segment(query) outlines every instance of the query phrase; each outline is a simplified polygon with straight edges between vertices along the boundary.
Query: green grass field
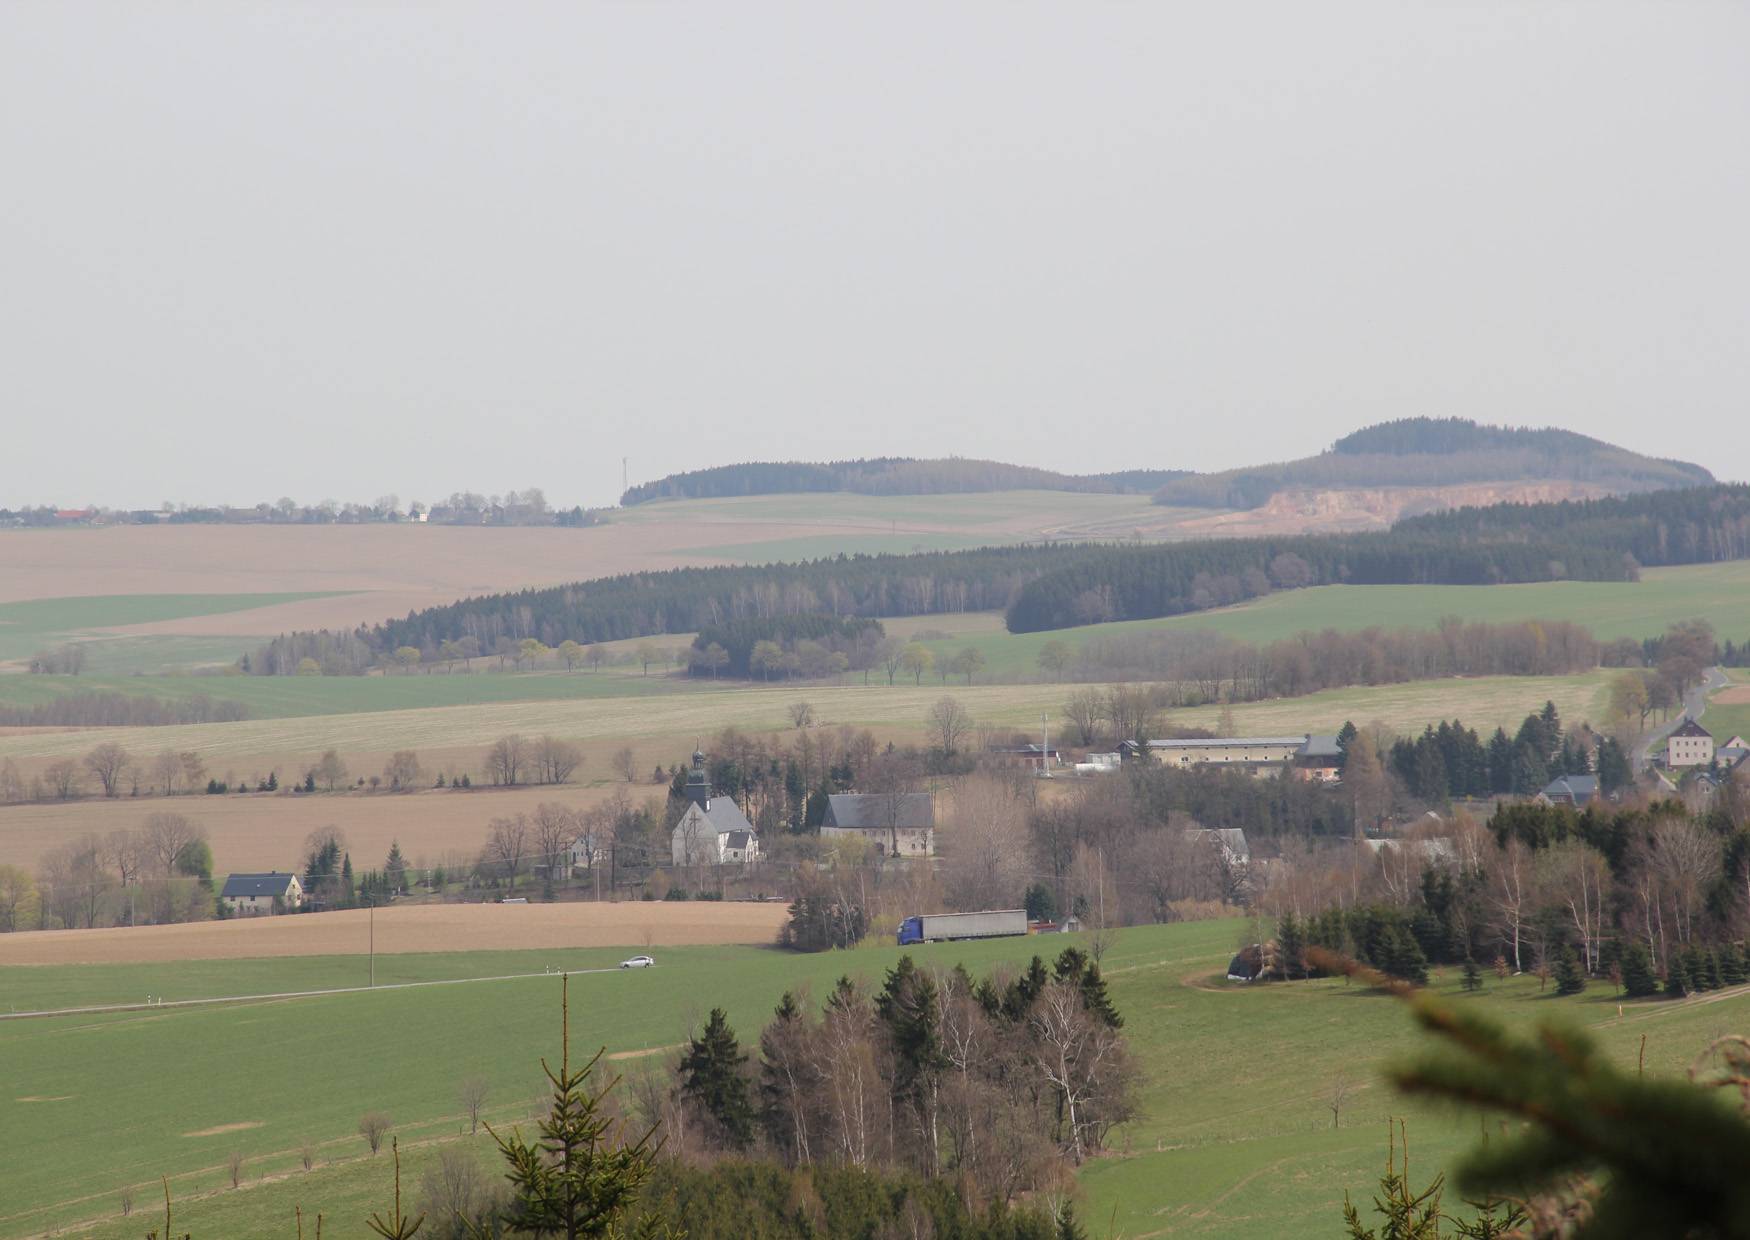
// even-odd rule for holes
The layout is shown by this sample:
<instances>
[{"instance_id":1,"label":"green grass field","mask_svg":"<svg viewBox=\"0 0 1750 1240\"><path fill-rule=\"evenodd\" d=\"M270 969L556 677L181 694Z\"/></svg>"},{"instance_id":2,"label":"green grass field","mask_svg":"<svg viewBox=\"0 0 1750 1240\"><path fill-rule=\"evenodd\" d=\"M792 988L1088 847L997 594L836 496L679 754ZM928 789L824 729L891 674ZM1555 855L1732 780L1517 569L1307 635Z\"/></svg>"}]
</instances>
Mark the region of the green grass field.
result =
<instances>
[{"instance_id":1,"label":"green grass field","mask_svg":"<svg viewBox=\"0 0 1750 1240\"><path fill-rule=\"evenodd\" d=\"M86 645L90 670L124 673L176 663L205 662L216 650L229 651L215 657L229 659L249 644L248 639L118 637L92 632L97 629L238 612L329 595L323 592L229 594L149 594L67 597L0 603L0 662L27 658L39 649L77 638Z\"/></svg>"},{"instance_id":2,"label":"green grass field","mask_svg":"<svg viewBox=\"0 0 1750 1240\"><path fill-rule=\"evenodd\" d=\"M364 1110L388 1111L407 1151L405 1183L415 1182L437 1139L461 1139L457 1082L475 1072L489 1079L493 1120L523 1119L538 1088L537 1056L557 1049L557 979L541 978L206 1008L0 1023L0 1236L20 1236L94 1219L93 1237L138 1237L145 1225L119 1217L120 1190L131 1183L139 1211L148 1211L157 1176L170 1175L179 1226L201 1237L291 1235L293 1204L327 1214L326 1236L363 1236L363 1214L387 1203L388 1158L369 1159L354 1127ZM1112 992L1145 1075L1143 1116L1117 1135L1114 1152L1083 1168L1084 1214L1102 1234L1216 1237L1335 1234L1344 1189L1366 1200L1383 1162L1383 1118L1407 1114L1419 1177L1430 1177L1476 1136L1477 1122L1405 1103L1376 1081L1378 1066L1421 1045L1401 1005L1334 980L1250 988L1215 981L1246 925L1216 922L1122 931L1106 957ZM624 1054L675 1045L712 1005L723 1005L747 1045L783 989L808 985L817 997L843 972L876 980L900 955L888 945L804 958L758 948L667 949L656 970L573 979L574 1046ZM1605 983L1572 1000L1539 995L1536 979L1490 980L1480 996L1460 996L1451 975L1434 983L1457 1002L1482 1005L1517 1027L1551 1015L1589 1028L1621 1063L1632 1063L1644 1033L1648 1071L1676 1072L1716 1033L1750 1025L1750 992L1629 1004L1621 1017ZM171 995L243 985L270 992L324 978L351 985L362 962L272 961L56 970L71 980L45 979L35 969L0 969L0 989L33 998L134 999L150 984ZM615 953L446 955L378 962L399 975L479 975L555 963L583 966ZM924 962L981 969L1061 946L1053 938L910 949ZM245 1188L231 1191L224 1162L233 1149L247 1156ZM1328 1097L1339 1074L1353 1085L1335 1130ZM297 1152L307 1142L317 1145L317 1169L302 1173ZM636 1073L656 1060L623 1057L615 1068Z\"/></svg>"},{"instance_id":3,"label":"green grass field","mask_svg":"<svg viewBox=\"0 0 1750 1240\"><path fill-rule=\"evenodd\" d=\"M1035 733L1044 714L1057 734L1067 687L1058 684L976 685L927 683L699 688L684 692L504 701L422 708L256 718L239 722L102 729L101 736L139 754L190 748L212 761L294 753L319 754L331 746L346 754L483 745L506 733L549 734L587 742L674 738L688 745L732 725L753 733L788 732L788 706L802 698L812 703L819 727L856 726L923 738L928 710L945 694L957 699L977 723ZM1336 730L1346 718L1406 732L1440 719L1458 717L1473 727L1516 726L1526 713L1553 699L1567 720L1600 719L1599 701L1609 674L1601 671L1569 677L1486 677L1349 688L1234 707L1236 726L1257 735ZM95 743L92 730L0 734L0 759L84 755ZM1220 714L1215 707L1169 712L1169 723L1214 727ZM588 681L586 672L569 679Z\"/></svg>"},{"instance_id":4,"label":"green grass field","mask_svg":"<svg viewBox=\"0 0 1750 1240\"><path fill-rule=\"evenodd\" d=\"M1040 677L1036 660L1047 641L1064 641L1073 649L1090 637L1154 631L1213 631L1239 641L1262 643L1327 629L1354 631L1368 627L1431 629L1442 617L1457 616L1467 621L1565 620L1586 626L1600 639L1653 637L1674 621L1699 617L1712 622L1721 638L1750 636L1750 561L1649 570L1638 583L1559 582L1496 586L1331 586L1275 593L1239 606L1191 615L1026 634L1008 634L995 615L978 631L926 644L939 659L972 644L986 656L986 674L1002 680Z\"/></svg>"}]
</instances>

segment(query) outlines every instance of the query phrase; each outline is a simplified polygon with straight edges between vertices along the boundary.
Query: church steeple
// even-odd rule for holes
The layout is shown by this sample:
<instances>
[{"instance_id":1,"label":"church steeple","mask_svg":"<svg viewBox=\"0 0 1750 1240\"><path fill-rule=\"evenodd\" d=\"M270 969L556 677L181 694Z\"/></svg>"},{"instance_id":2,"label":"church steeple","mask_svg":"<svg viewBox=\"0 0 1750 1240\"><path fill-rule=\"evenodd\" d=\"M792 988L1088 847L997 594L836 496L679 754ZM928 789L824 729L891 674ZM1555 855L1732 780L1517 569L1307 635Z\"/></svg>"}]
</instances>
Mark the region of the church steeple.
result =
<instances>
[{"instance_id":1,"label":"church steeple","mask_svg":"<svg viewBox=\"0 0 1750 1240\"><path fill-rule=\"evenodd\" d=\"M710 800L710 787L704 767L705 757L701 749L696 749L693 758L693 764L686 781L685 794L688 800L697 805L703 811L708 811Z\"/></svg>"}]
</instances>

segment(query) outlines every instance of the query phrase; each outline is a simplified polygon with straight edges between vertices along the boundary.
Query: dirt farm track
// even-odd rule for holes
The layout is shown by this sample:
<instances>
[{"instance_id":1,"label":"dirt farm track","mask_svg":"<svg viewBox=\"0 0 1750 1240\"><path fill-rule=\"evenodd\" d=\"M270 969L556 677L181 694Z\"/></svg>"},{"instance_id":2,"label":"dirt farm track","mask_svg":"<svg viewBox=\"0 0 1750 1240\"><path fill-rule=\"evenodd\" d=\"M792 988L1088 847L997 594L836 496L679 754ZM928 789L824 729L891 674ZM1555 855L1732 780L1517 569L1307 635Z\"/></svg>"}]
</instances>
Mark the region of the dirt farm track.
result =
<instances>
[{"instance_id":1,"label":"dirt farm track","mask_svg":"<svg viewBox=\"0 0 1750 1240\"><path fill-rule=\"evenodd\" d=\"M621 903L457 904L390 907L376 911L374 948L378 954L599 947L626 947L773 943L789 912L783 903L731 903L625 902ZM0 965L140 963L193 960L364 954L369 948L368 909L337 912L147 927L29 932L0 936Z\"/></svg>"}]
</instances>

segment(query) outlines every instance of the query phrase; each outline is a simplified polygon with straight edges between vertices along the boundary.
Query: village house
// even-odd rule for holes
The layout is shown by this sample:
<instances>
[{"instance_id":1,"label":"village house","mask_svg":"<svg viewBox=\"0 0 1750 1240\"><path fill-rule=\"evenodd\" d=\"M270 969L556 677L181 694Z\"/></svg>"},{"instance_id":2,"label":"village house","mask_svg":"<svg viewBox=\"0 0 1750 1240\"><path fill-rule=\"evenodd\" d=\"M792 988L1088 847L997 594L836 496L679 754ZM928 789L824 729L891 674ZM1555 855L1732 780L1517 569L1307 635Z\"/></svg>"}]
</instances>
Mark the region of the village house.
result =
<instances>
[{"instance_id":1,"label":"village house","mask_svg":"<svg viewBox=\"0 0 1750 1240\"><path fill-rule=\"evenodd\" d=\"M1057 747L1053 745L1042 745L1032 742L1016 745L993 745L988 749L993 756L1019 762L1030 769L1040 772L1062 765L1062 758Z\"/></svg>"},{"instance_id":2,"label":"village house","mask_svg":"<svg viewBox=\"0 0 1750 1240\"><path fill-rule=\"evenodd\" d=\"M1145 750L1162 764L1181 769L1205 765L1220 766L1260 774L1292 770L1298 777L1333 783L1340 778L1342 754L1334 736L1316 736L1303 734L1289 736L1167 739L1150 739Z\"/></svg>"},{"instance_id":3,"label":"village house","mask_svg":"<svg viewBox=\"0 0 1750 1240\"><path fill-rule=\"evenodd\" d=\"M302 905L304 893L298 876L288 873L271 872L248 874L233 874L227 877L220 897L231 913L242 916L263 915L294 911Z\"/></svg>"},{"instance_id":4,"label":"village house","mask_svg":"<svg viewBox=\"0 0 1750 1240\"><path fill-rule=\"evenodd\" d=\"M1667 743L1667 754L1666 765L1673 769L1696 766L1707 766L1714 760L1715 748L1712 736L1705 728L1692 718L1686 718L1680 726L1670 733Z\"/></svg>"},{"instance_id":5,"label":"village house","mask_svg":"<svg viewBox=\"0 0 1750 1240\"><path fill-rule=\"evenodd\" d=\"M869 841L878 856L927 857L934 855L934 800L930 793L855 794L829 794L827 811L819 832L825 842L852 835Z\"/></svg>"},{"instance_id":6,"label":"village house","mask_svg":"<svg viewBox=\"0 0 1750 1240\"><path fill-rule=\"evenodd\" d=\"M1600 796L1599 782L1595 775L1565 775L1553 780L1533 798L1535 802L1544 805L1559 805L1582 809Z\"/></svg>"},{"instance_id":7,"label":"village house","mask_svg":"<svg viewBox=\"0 0 1750 1240\"><path fill-rule=\"evenodd\" d=\"M757 834L741 809L729 797L713 797L704 768L704 753L696 750L685 787L688 805L673 827L671 834L671 853L673 864L678 867L706 865L750 864L759 860L760 848Z\"/></svg>"}]
</instances>

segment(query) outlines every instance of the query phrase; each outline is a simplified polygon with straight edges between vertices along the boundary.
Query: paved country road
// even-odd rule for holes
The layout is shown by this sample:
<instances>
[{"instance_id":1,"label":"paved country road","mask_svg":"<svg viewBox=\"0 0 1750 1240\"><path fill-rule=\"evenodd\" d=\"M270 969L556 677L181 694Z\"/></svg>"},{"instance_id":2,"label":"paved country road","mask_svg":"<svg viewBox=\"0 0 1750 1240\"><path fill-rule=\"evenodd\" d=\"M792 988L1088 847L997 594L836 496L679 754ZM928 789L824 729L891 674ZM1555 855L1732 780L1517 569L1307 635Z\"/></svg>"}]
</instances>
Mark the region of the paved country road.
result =
<instances>
[{"instance_id":1,"label":"paved country road","mask_svg":"<svg viewBox=\"0 0 1750 1240\"><path fill-rule=\"evenodd\" d=\"M1654 732L1633 752L1634 764L1637 771L1648 769L1654 748L1687 719L1700 721L1705 711L1708 697L1731 682L1718 666L1707 668L1701 683L1685 697L1681 713Z\"/></svg>"}]
</instances>

